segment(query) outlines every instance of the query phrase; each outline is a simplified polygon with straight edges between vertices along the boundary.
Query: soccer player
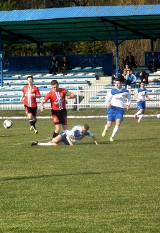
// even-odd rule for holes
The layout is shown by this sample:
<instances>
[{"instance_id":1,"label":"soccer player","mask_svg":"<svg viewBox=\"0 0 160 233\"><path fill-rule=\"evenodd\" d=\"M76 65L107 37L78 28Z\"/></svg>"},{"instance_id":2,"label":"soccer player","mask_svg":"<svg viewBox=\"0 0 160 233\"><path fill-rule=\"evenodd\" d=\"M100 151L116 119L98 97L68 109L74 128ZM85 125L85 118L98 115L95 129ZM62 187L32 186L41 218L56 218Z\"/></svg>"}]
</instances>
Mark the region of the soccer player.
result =
<instances>
[{"instance_id":1,"label":"soccer player","mask_svg":"<svg viewBox=\"0 0 160 233\"><path fill-rule=\"evenodd\" d=\"M68 145L72 146L76 143L81 140L86 136L90 136L94 141L97 146L98 144L97 139L91 131L89 131L89 125L87 124L85 124L81 126L79 125L75 126L70 130L66 130L62 132L62 133L58 135L54 138L53 138L51 142L46 143L34 142L30 145L34 146L36 145L43 146L49 146L64 145Z\"/></svg>"},{"instance_id":2,"label":"soccer player","mask_svg":"<svg viewBox=\"0 0 160 233\"><path fill-rule=\"evenodd\" d=\"M138 111L134 114L134 119L138 121L137 122L138 124L141 120L144 114L146 107L145 99L146 101L146 99L149 100L151 99L148 97L147 90L145 87L145 82L141 82L140 86L141 87L137 89L135 93L135 96L137 100L137 107Z\"/></svg>"},{"instance_id":3,"label":"soccer player","mask_svg":"<svg viewBox=\"0 0 160 233\"><path fill-rule=\"evenodd\" d=\"M30 130L35 130L33 131L37 134L38 132L36 128L37 116L37 103L36 98L40 98L41 97L40 92L38 88L39 87L34 86L33 83L33 77L34 76L30 75L27 77L28 85L25 85L22 90L22 94L21 101L23 101L25 109L26 114L29 120L30 126Z\"/></svg>"},{"instance_id":4,"label":"soccer player","mask_svg":"<svg viewBox=\"0 0 160 233\"><path fill-rule=\"evenodd\" d=\"M53 134L53 138L54 138L60 133L61 125L62 125L63 130L66 130L67 128L67 118L66 101L66 97L71 98L75 98L76 96L71 92L63 88L59 88L59 84L57 80L52 80L51 83L52 90L48 93L46 95L41 102L40 107L42 112L44 109L44 103L50 100L51 105L52 119L55 126L55 129Z\"/></svg>"},{"instance_id":5,"label":"soccer player","mask_svg":"<svg viewBox=\"0 0 160 233\"><path fill-rule=\"evenodd\" d=\"M107 122L104 129L102 133L102 137L105 137L106 133L110 127L111 127L113 122L115 121L115 126L111 135L110 140L112 143L114 140L114 138L118 131L122 121L123 121L124 110L124 106L127 99L127 110L129 110L131 102L131 96L129 90L125 89L127 88L122 88L122 82L120 79L116 79L115 82L115 88L114 88L107 94L106 98L107 112L106 110L107 116Z\"/></svg>"}]
</instances>

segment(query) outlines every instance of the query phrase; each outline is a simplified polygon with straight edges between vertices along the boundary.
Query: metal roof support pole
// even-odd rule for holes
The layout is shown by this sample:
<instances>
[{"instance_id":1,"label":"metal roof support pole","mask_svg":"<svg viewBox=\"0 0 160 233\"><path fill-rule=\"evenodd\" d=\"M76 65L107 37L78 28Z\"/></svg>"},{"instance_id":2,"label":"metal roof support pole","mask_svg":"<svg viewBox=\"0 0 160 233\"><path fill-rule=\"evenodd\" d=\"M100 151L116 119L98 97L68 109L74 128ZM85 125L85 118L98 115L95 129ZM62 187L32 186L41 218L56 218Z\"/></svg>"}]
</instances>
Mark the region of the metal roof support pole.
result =
<instances>
[{"instance_id":1,"label":"metal roof support pole","mask_svg":"<svg viewBox=\"0 0 160 233\"><path fill-rule=\"evenodd\" d=\"M0 29L0 69L1 83L1 87L3 87L3 52L2 39L2 32Z\"/></svg>"},{"instance_id":2,"label":"metal roof support pole","mask_svg":"<svg viewBox=\"0 0 160 233\"><path fill-rule=\"evenodd\" d=\"M118 31L117 26L115 26L116 28L116 35L115 39L116 53L116 78L118 78L118 61L119 63L118 59L118 55L119 51L117 50L119 49L118 46Z\"/></svg>"},{"instance_id":3,"label":"metal roof support pole","mask_svg":"<svg viewBox=\"0 0 160 233\"><path fill-rule=\"evenodd\" d=\"M38 43L36 44L37 48L37 55L40 56L40 44Z\"/></svg>"},{"instance_id":4,"label":"metal roof support pole","mask_svg":"<svg viewBox=\"0 0 160 233\"><path fill-rule=\"evenodd\" d=\"M155 40L151 39L151 51L154 51L154 41Z\"/></svg>"}]
</instances>

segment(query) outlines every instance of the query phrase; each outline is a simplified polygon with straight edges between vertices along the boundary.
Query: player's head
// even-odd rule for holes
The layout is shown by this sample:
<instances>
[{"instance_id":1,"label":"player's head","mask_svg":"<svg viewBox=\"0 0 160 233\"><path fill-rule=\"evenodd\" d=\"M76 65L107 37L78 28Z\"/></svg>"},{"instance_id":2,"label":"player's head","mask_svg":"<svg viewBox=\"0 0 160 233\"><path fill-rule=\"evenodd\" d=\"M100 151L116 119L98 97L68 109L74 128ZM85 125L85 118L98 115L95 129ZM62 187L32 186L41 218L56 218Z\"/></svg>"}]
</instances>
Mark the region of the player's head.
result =
<instances>
[{"instance_id":1,"label":"player's head","mask_svg":"<svg viewBox=\"0 0 160 233\"><path fill-rule=\"evenodd\" d=\"M58 81L56 80L52 80L51 83L52 88L54 91L58 91L59 85Z\"/></svg>"},{"instance_id":2,"label":"player's head","mask_svg":"<svg viewBox=\"0 0 160 233\"><path fill-rule=\"evenodd\" d=\"M31 75L30 74L27 78L29 86L30 85L32 85L33 81L33 76Z\"/></svg>"},{"instance_id":3,"label":"player's head","mask_svg":"<svg viewBox=\"0 0 160 233\"><path fill-rule=\"evenodd\" d=\"M89 125L88 124L84 124L81 128L81 133L84 134L88 129L89 131Z\"/></svg>"},{"instance_id":4,"label":"player's head","mask_svg":"<svg viewBox=\"0 0 160 233\"><path fill-rule=\"evenodd\" d=\"M141 82L140 85L143 89L145 86L145 82Z\"/></svg>"},{"instance_id":5,"label":"player's head","mask_svg":"<svg viewBox=\"0 0 160 233\"><path fill-rule=\"evenodd\" d=\"M115 81L115 87L119 89L122 87L122 80L120 78L116 78Z\"/></svg>"}]
</instances>

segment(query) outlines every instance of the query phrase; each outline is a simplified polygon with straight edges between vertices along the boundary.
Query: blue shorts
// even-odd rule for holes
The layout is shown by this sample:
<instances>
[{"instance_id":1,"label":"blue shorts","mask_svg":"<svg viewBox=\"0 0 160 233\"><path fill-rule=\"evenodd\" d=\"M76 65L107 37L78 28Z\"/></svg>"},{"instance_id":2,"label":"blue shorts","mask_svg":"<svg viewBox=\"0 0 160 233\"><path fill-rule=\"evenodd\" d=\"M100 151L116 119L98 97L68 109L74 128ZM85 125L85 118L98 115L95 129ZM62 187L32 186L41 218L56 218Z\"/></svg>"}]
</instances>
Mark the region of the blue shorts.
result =
<instances>
[{"instance_id":1,"label":"blue shorts","mask_svg":"<svg viewBox=\"0 0 160 233\"><path fill-rule=\"evenodd\" d=\"M145 110L146 108L146 106L145 101L138 101L137 103L137 107L138 109L142 109Z\"/></svg>"},{"instance_id":2,"label":"blue shorts","mask_svg":"<svg viewBox=\"0 0 160 233\"><path fill-rule=\"evenodd\" d=\"M69 145L69 143L66 137L67 136L65 132L63 132L61 133L62 141L65 145Z\"/></svg>"},{"instance_id":3,"label":"blue shorts","mask_svg":"<svg viewBox=\"0 0 160 233\"><path fill-rule=\"evenodd\" d=\"M113 122L117 120L118 119L123 120L124 110L125 109L113 106L110 106L107 110L107 116L108 114L107 120Z\"/></svg>"}]
</instances>

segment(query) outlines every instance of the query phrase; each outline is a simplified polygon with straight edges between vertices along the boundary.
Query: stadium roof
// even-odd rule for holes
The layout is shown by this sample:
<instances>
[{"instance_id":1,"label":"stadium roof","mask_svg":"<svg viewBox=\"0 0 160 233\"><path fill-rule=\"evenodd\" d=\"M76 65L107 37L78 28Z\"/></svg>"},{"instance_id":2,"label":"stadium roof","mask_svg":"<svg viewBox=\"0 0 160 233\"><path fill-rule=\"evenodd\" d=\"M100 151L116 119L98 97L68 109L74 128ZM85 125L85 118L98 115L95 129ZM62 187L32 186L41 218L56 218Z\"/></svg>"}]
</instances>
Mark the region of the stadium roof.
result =
<instances>
[{"instance_id":1,"label":"stadium roof","mask_svg":"<svg viewBox=\"0 0 160 233\"><path fill-rule=\"evenodd\" d=\"M104 41L115 40L117 34L118 40L147 39L155 40L160 37L160 5L136 5L132 6L102 6L80 7L52 8L48 9L0 11L0 26L2 43L28 43L32 42L36 43L53 42L76 41Z\"/></svg>"}]
</instances>

